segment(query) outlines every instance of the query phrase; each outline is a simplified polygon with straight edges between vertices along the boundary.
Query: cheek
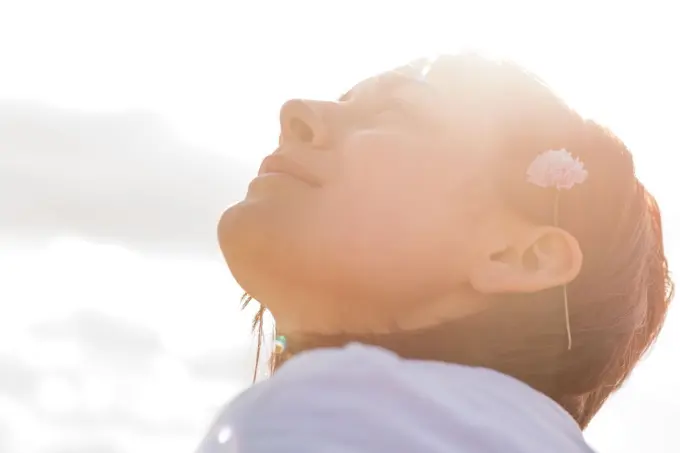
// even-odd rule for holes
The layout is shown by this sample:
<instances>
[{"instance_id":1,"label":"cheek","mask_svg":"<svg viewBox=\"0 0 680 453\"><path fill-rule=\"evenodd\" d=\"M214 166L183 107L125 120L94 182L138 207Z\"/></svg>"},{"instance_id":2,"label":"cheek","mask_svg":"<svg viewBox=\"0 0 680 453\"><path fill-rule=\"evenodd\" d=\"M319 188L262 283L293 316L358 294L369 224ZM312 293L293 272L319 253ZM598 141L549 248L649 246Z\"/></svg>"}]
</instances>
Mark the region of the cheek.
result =
<instances>
[{"instance_id":1,"label":"cheek","mask_svg":"<svg viewBox=\"0 0 680 453\"><path fill-rule=\"evenodd\" d=\"M442 182L452 175L444 155L422 145L422 137L406 134L374 133L355 134L342 149L341 187L353 196L365 199L366 203L378 201L382 204L396 204L407 205L424 197L432 198L436 194L442 198L444 188Z\"/></svg>"},{"instance_id":2,"label":"cheek","mask_svg":"<svg viewBox=\"0 0 680 453\"><path fill-rule=\"evenodd\" d=\"M405 185L423 181L424 172L436 168L441 168L442 162L433 162L445 156L435 154L432 149L426 148L422 143L422 138L408 134L390 133L386 132L376 133L367 132L353 135L344 145L341 151L343 164L342 171L343 183L348 186L359 185L365 190L369 181L373 181L373 185L380 183L393 185L395 180L401 180Z\"/></svg>"},{"instance_id":3,"label":"cheek","mask_svg":"<svg viewBox=\"0 0 680 453\"><path fill-rule=\"evenodd\" d=\"M343 148L343 165L340 179L324 193L319 219L323 224L316 227L322 229L329 255L344 259L365 271L369 269L374 275L385 272L395 276L435 266L440 269L449 268L459 246L456 242L464 237L459 208L464 208L456 198L455 188L463 182L455 183L456 171L451 168L447 157L432 150L422 149L416 139L406 136L374 136L368 134L356 137Z\"/></svg>"}]
</instances>

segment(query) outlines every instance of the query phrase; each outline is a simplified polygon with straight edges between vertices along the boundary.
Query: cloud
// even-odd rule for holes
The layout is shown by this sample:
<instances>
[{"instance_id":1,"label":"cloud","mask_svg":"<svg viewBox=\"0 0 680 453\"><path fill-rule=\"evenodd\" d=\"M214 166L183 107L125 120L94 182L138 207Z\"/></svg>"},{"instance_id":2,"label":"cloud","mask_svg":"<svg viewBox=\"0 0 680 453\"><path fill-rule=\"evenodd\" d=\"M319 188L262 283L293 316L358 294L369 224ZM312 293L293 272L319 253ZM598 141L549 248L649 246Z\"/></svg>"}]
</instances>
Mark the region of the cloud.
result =
<instances>
[{"instance_id":1,"label":"cloud","mask_svg":"<svg viewBox=\"0 0 680 453\"><path fill-rule=\"evenodd\" d=\"M12 433L9 424L3 423L0 419L0 451L5 452L10 452L10 441Z\"/></svg>"},{"instance_id":2,"label":"cloud","mask_svg":"<svg viewBox=\"0 0 680 453\"><path fill-rule=\"evenodd\" d=\"M107 443L94 443L84 444L74 444L60 445L55 447L51 447L43 452L45 453L125 453L124 450Z\"/></svg>"},{"instance_id":3,"label":"cloud","mask_svg":"<svg viewBox=\"0 0 680 453\"><path fill-rule=\"evenodd\" d=\"M50 341L59 340L72 340L86 350L92 359L110 361L116 364L134 368L144 367L165 351L164 347L158 335L150 329L139 325L98 312L84 310L75 313L63 321L44 323L33 328L33 333L37 338Z\"/></svg>"},{"instance_id":4,"label":"cloud","mask_svg":"<svg viewBox=\"0 0 680 453\"><path fill-rule=\"evenodd\" d=\"M680 440L677 435L677 427L680 422L680 406L672 393L667 393L660 397L654 397L642 385L634 388L625 388L610 400L605 405L586 432L586 437L592 445L596 451L650 451L667 452L680 451Z\"/></svg>"},{"instance_id":5,"label":"cloud","mask_svg":"<svg viewBox=\"0 0 680 453\"><path fill-rule=\"evenodd\" d=\"M189 413L184 417L176 417L170 420L150 420L135 414L131 410L119 409L111 409L105 413L97 414L87 413L82 411L56 415L43 414L44 419L50 422L50 426L63 430L112 430L130 432L140 435L175 435L179 434L190 435L194 433L195 427L188 419Z\"/></svg>"},{"instance_id":6,"label":"cloud","mask_svg":"<svg viewBox=\"0 0 680 453\"><path fill-rule=\"evenodd\" d=\"M26 400L32 396L37 388L39 377L38 371L20 357L0 354L0 393L19 400Z\"/></svg>"},{"instance_id":7,"label":"cloud","mask_svg":"<svg viewBox=\"0 0 680 453\"><path fill-rule=\"evenodd\" d=\"M185 359L185 363L189 371L196 377L203 380L213 380L221 382L238 382L247 385L252 378L252 374L254 365L254 352L246 348L236 348L229 350L219 350L206 353L198 356Z\"/></svg>"},{"instance_id":8,"label":"cloud","mask_svg":"<svg viewBox=\"0 0 680 453\"><path fill-rule=\"evenodd\" d=\"M216 253L216 222L224 208L241 196L252 171L235 160L186 145L180 141L158 117L144 113L99 114L53 109L32 104L0 102L0 232L36 239L65 234L118 243L145 249Z\"/></svg>"}]
</instances>

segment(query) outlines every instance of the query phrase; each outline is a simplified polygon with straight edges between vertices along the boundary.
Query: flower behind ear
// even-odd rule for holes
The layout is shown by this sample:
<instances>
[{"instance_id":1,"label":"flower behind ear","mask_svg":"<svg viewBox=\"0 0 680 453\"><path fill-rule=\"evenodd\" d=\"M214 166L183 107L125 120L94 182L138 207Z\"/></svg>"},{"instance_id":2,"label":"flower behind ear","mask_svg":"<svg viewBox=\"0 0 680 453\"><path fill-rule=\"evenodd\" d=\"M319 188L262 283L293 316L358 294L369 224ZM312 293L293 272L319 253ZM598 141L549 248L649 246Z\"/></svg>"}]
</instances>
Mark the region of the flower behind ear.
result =
<instances>
[{"instance_id":1,"label":"flower behind ear","mask_svg":"<svg viewBox=\"0 0 680 453\"><path fill-rule=\"evenodd\" d=\"M556 189L553 207L553 220L555 226L559 226L559 195L561 190L570 190L574 185L583 183L587 178L588 174L582 162L573 156L565 149L546 151L540 154L532 161L527 170L526 174L528 183L544 188L552 188ZM572 338L570 322L567 285L562 285L567 337L567 351L572 349Z\"/></svg>"},{"instance_id":2,"label":"flower behind ear","mask_svg":"<svg viewBox=\"0 0 680 453\"><path fill-rule=\"evenodd\" d=\"M579 159L574 157L565 149L558 150L548 150L538 155L529 166L526 173L528 182L543 188L554 188L558 190L570 190L574 185L583 183L587 179L588 173L583 164Z\"/></svg>"}]
</instances>

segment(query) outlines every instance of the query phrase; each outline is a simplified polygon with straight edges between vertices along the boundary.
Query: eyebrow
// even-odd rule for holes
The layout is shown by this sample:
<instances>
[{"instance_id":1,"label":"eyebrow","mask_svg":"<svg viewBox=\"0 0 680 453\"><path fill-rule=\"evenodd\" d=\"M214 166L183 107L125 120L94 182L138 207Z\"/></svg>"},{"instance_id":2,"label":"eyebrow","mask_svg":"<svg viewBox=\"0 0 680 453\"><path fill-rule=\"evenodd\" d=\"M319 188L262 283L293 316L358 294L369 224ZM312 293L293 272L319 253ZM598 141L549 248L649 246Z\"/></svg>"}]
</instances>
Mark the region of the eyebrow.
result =
<instances>
[{"instance_id":1,"label":"eyebrow","mask_svg":"<svg viewBox=\"0 0 680 453\"><path fill-rule=\"evenodd\" d=\"M379 83L378 90L382 93L386 92L390 93L400 88L407 86L414 86L425 87L429 90L433 90L433 87L425 81L400 72L395 71L381 74L370 79L375 87ZM339 98L340 102L346 101L351 98L357 86L355 86L344 94Z\"/></svg>"}]
</instances>

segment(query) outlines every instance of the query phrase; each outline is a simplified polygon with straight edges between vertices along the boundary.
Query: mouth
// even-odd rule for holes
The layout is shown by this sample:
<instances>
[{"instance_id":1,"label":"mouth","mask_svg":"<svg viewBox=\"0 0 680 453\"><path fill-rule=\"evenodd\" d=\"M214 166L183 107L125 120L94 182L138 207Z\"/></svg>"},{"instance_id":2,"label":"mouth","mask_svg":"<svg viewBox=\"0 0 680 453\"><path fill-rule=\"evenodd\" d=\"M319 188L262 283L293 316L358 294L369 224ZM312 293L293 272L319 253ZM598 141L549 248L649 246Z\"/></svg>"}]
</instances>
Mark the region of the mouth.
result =
<instances>
[{"instance_id":1,"label":"mouth","mask_svg":"<svg viewBox=\"0 0 680 453\"><path fill-rule=\"evenodd\" d=\"M305 183L313 187L321 187L321 180L312 172L304 166L292 159L281 154L272 154L265 158L262 163L258 172L258 177L269 175L286 175Z\"/></svg>"}]
</instances>

